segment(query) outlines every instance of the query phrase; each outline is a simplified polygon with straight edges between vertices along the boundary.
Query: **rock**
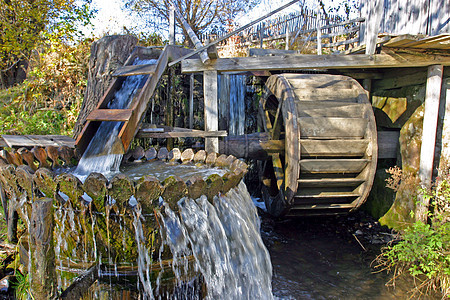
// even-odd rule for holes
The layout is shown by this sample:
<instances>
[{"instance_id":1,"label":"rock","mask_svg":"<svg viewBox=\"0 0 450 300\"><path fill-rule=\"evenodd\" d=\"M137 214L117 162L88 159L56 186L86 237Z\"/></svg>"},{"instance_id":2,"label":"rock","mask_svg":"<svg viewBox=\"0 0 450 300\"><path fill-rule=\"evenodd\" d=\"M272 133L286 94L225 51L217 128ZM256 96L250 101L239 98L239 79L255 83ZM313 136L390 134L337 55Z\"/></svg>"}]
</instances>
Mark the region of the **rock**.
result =
<instances>
[{"instance_id":1,"label":"rock","mask_svg":"<svg viewBox=\"0 0 450 300\"><path fill-rule=\"evenodd\" d=\"M168 154L167 159L171 162L176 162L180 160L181 158L181 151L177 148L173 148Z\"/></svg>"},{"instance_id":2,"label":"rock","mask_svg":"<svg viewBox=\"0 0 450 300\"><path fill-rule=\"evenodd\" d=\"M135 189L133 183L129 177L124 174L120 173L113 177L110 183L109 190L109 194L112 198L116 200L116 204L120 207L126 207L130 198L134 195Z\"/></svg>"},{"instance_id":3,"label":"rock","mask_svg":"<svg viewBox=\"0 0 450 300\"><path fill-rule=\"evenodd\" d=\"M167 148L166 147L162 147L158 152L157 158L160 160L167 160L167 159L169 152Z\"/></svg>"},{"instance_id":4,"label":"rock","mask_svg":"<svg viewBox=\"0 0 450 300\"><path fill-rule=\"evenodd\" d=\"M191 148L187 148L189 149L184 150L182 154L181 155L181 160L183 164L185 164L191 162L194 158L195 155L193 150Z\"/></svg>"},{"instance_id":5,"label":"rock","mask_svg":"<svg viewBox=\"0 0 450 300\"><path fill-rule=\"evenodd\" d=\"M56 177L56 181L58 185L57 190L67 195L74 207L80 208L82 204L80 201L83 194L84 194L83 185L79 179L75 175L68 173L62 173Z\"/></svg>"},{"instance_id":6,"label":"rock","mask_svg":"<svg viewBox=\"0 0 450 300\"><path fill-rule=\"evenodd\" d=\"M192 199L196 199L203 195L207 194L206 193L207 184L206 183L201 176L197 175L193 175L186 183L188 191L188 197Z\"/></svg>"},{"instance_id":7,"label":"rock","mask_svg":"<svg viewBox=\"0 0 450 300\"><path fill-rule=\"evenodd\" d=\"M153 213L153 209L159 205L159 198L163 192L164 188L156 177L148 175L145 175L138 180L136 184L136 189L135 196L137 200L140 204L142 209L142 214L148 214Z\"/></svg>"},{"instance_id":8,"label":"rock","mask_svg":"<svg viewBox=\"0 0 450 300\"><path fill-rule=\"evenodd\" d=\"M162 193L162 197L164 201L168 203L170 208L175 211L179 210L178 209L176 203L182 198L186 196L187 192L187 188L186 184L182 179L177 176L170 176L163 181L164 188L164 192Z\"/></svg>"},{"instance_id":9,"label":"rock","mask_svg":"<svg viewBox=\"0 0 450 300\"><path fill-rule=\"evenodd\" d=\"M43 193L46 197L53 198L57 187L57 183L54 179L55 175L52 171L46 168L39 168L34 174L33 176L34 182L39 190Z\"/></svg>"},{"instance_id":10,"label":"rock","mask_svg":"<svg viewBox=\"0 0 450 300\"><path fill-rule=\"evenodd\" d=\"M204 163L206 159L206 151L202 150L199 150L194 156L194 162L197 163Z\"/></svg>"},{"instance_id":11,"label":"rock","mask_svg":"<svg viewBox=\"0 0 450 300\"><path fill-rule=\"evenodd\" d=\"M88 176L83 184L83 189L88 196L92 198L93 203L98 211L104 211L105 202L107 194L107 188L108 182L106 178L103 174L94 172Z\"/></svg>"},{"instance_id":12,"label":"rock","mask_svg":"<svg viewBox=\"0 0 450 300\"><path fill-rule=\"evenodd\" d=\"M223 184L224 184L221 176L217 174L211 174L206 180L207 187L206 194L208 201L212 203L214 196L218 195L219 193L223 188Z\"/></svg>"},{"instance_id":13,"label":"rock","mask_svg":"<svg viewBox=\"0 0 450 300\"><path fill-rule=\"evenodd\" d=\"M214 165L216 161L218 154L214 152L212 152L208 154L206 158L205 163L210 166Z\"/></svg>"},{"instance_id":14,"label":"rock","mask_svg":"<svg viewBox=\"0 0 450 300\"><path fill-rule=\"evenodd\" d=\"M157 158L157 152L155 148L152 147L150 148L146 151L145 151L144 155L147 161L153 160Z\"/></svg>"},{"instance_id":15,"label":"rock","mask_svg":"<svg viewBox=\"0 0 450 300\"><path fill-rule=\"evenodd\" d=\"M417 190L420 181L418 175L420 163L420 155L422 138L424 109L424 105L421 105L414 113L409 120L405 123L400 132L400 138L399 138L402 161L402 181L399 187L393 204L389 211L379 220L381 225L385 225L398 231L400 231L415 222L415 218L411 216L411 212L414 212L416 207L415 202L417 195Z\"/></svg>"}]
</instances>

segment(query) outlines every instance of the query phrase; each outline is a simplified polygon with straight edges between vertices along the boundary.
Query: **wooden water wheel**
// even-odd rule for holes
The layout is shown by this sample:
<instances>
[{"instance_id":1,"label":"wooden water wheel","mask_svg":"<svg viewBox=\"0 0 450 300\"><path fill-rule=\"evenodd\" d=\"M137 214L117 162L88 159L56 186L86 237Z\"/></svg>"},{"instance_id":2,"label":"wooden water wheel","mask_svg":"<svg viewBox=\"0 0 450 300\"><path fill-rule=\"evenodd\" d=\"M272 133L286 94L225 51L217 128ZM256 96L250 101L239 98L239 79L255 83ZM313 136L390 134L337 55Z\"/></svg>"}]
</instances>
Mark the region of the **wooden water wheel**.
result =
<instances>
[{"instance_id":1,"label":"wooden water wheel","mask_svg":"<svg viewBox=\"0 0 450 300\"><path fill-rule=\"evenodd\" d=\"M272 140L284 140L285 149L280 153L271 153L271 159L262 163L261 174L263 185L263 195L268 211L274 216L309 215L320 215L346 213L359 207L366 199L372 186L376 169L377 155L377 135L374 115L365 90L353 79L345 76L317 74L280 74L269 77L260 104L260 112L263 122L263 130L268 133Z\"/></svg>"}]
</instances>

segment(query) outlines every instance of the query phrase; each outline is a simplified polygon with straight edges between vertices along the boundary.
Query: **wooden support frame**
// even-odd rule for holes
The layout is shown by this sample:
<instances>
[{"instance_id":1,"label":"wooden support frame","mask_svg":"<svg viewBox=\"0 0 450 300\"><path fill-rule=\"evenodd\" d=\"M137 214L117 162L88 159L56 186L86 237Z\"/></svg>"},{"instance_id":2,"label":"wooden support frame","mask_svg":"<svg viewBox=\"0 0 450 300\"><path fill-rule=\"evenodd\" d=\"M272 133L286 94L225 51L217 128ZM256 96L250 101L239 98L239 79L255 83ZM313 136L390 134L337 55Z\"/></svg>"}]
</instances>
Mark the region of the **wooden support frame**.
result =
<instances>
[{"instance_id":1,"label":"wooden support frame","mask_svg":"<svg viewBox=\"0 0 450 300\"><path fill-rule=\"evenodd\" d=\"M435 152L439 108L442 83L443 67L442 65L433 65L428 68L428 73L426 86L425 107L423 126L422 141L420 157L419 177L421 182L422 187L427 189L431 187ZM419 195L418 198L419 202L416 211L416 219L426 223L429 203L430 198Z\"/></svg>"},{"instance_id":2,"label":"wooden support frame","mask_svg":"<svg viewBox=\"0 0 450 300\"><path fill-rule=\"evenodd\" d=\"M439 64L445 66L450 66L450 55L444 53L440 55L432 54L390 53L385 53L381 54L369 55L364 54L348 55L292 55L265 57L218 58L204 65L199 59L189 59L182 61L182 73L190 73L215 70L219 72L246 71L283 70L310 69L342 69L340 68L353 69L369 68L418 67L429 66Z\"/></svg>"},{"instance_id":3,"label":"wooden support frame","mask_svg":"<svg viewBox=\"0 0 450 300\"><path fill-rule=\"evenodd\" d=\"M217 71L212 71L205 71L203 75L204 77L204 111L205 127L205 131L218 131L218 77ZM217 137L213 138L205 138L205 149L208 153L213 152L219 152L219 147L218 138Z\"/></svg>"}]
</instances>

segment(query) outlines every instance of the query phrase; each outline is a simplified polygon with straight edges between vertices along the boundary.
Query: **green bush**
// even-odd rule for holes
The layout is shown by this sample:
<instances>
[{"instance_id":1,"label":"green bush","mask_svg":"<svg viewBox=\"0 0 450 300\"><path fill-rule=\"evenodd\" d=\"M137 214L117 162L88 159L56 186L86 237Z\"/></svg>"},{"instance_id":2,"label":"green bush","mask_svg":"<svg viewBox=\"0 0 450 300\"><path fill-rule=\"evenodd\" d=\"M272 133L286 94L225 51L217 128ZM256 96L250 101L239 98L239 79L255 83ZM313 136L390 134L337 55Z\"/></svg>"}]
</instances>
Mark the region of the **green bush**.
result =
<instances>
[{"instance_id":1,"label":"green bush","mask_svg":"<svg viewBox=\"0 0 450 300\"><path fill-rule=\"evenodd\" d=\"M450 177L443 179L438 179L435 188L431 191L425 191L419 188L424 197L429 197L431 201L431 205L429 215L429 224L418 221L404 231L401 235L400 240L383 248L381 254L378 258L379 266L394 273L393 280L400 275L405 273L410 275L415 278L416 286L412 292L414 297L420 294L425 294L432 290L439 290L446 297L450 298L450 224L449 220L450 214L449 210L450 204Z\"/></svg>"}]
</instances>

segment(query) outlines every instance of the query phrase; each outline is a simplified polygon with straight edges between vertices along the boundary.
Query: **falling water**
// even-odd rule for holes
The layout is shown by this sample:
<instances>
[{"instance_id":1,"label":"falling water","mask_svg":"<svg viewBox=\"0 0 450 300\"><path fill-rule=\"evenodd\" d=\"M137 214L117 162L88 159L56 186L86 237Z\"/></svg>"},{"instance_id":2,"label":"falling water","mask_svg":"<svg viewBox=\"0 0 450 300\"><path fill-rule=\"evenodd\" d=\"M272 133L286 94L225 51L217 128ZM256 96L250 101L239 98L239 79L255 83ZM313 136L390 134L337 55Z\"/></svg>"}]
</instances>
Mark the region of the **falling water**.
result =
<instances>
[{"instance_id":1,"label":"falling water","mask_svg":"<svg viewBox=\"0 0 450 300\"><path fill-rule=\"evenodd\" d=\"M228 131L229 135L241 135L245 133L245 111L246 75L225 74L220 76L219 85L219 98L221 103L220 108L230 112L225 116L228 120Z\"/></svg>"},{"instance_id":2,"label":"falling water","mask_svg":"<svg viewBox=\"0 0 450 300\"><path fill-rule=\"evenodd\" d=\"M244 184L240 183L238 187L229 191L226 195L216 196L212 204L203 196L195 200L184 198L178 202L179 210L177 215L166 206L162 217L163 223L163 241L170 248L174 258L174 265L184 266L177 276L189 273L186 268L201 274L205 283L207 292L207 299L272 299L271 286L272 268L268 252L263 243L259 233L260 225L256 210ZM181 262L189 255L193 255L194 259L191 267Z\"/></svg>"},{"instance_id":3,"label":"falling water","mask_svg":"<svg viewBox=\"0 0 450 300\"><path fill-rule=\"evenodd\" d=\"M85 177L92 172L98 172L108 177L118 172L123 155L117 149L118 137L119 131L123 122L102 122L79 162L74 174L81 178ZM144 84L149 75L136 75L134 76L128 76L124 81L121 88L115 93L114 97L108 104L107 109L123 109L127 108L131 101L135 96L137 92ZM153 59L151 60L137 60L132 64L136 65L149 64L153 64L157 61Z\"/></svg>"},{"instance_id":4,"label":"falling water","mask_svg":"<svg viewBox=\"0 0 450 300\"><path fill-rule=\"evenodd\" d=\"M230 75L230 113L229 134L234 135L243 135L245 127L245 96L246 84L245 86L246 76L244 75Z\"/></svg>"}]
</instances>

